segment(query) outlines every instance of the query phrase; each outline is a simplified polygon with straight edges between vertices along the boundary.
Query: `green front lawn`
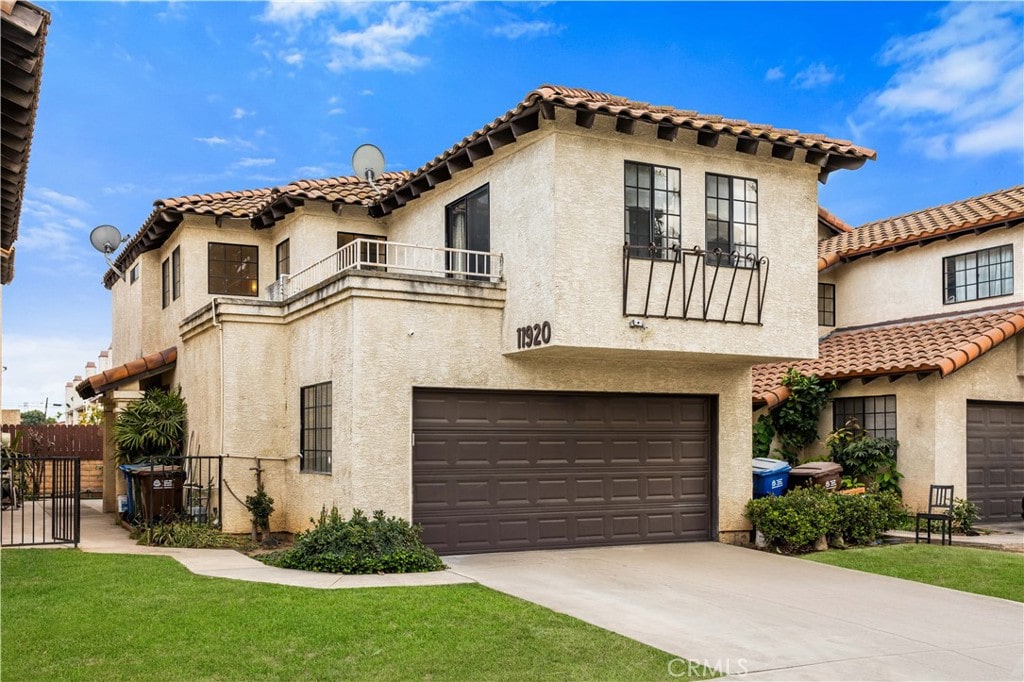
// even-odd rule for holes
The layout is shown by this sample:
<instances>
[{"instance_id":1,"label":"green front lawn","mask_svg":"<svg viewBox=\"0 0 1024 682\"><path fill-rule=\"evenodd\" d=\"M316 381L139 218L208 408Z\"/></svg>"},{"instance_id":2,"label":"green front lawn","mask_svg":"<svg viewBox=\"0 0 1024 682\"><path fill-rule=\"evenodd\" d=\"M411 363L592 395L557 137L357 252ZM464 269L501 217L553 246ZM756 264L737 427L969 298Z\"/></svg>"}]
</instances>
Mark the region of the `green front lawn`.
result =
<instances>
[{"instance_id":1,"label":"green front lawn","mask_svg":"<svg viewBox=\"0 0 1024 682\"><path fill-rule=\"evenodd\" d=\"M429 587L321 590L244 582L193 575L171 558L88 554L73 550L6 550L0 552L0 678L7 680L97 680L120 679L180 680L411 680L642 680L671 679L668 673L672 655L530 603L473 584ZM672 671L686 669L677 662Z\"/></svg>"},{"instance_id":2,"label":"green front lawn","mask_svg":"<svg viewBox=\"0 0 1024 682\"><path fill-rule=\"evenodd\" d=\"M847 568L905 579L958 590L1024 602L1024 554L953 546L914 544L897 545L830 551L804 555L804 559Z\"/></svg>"}]
</instances>

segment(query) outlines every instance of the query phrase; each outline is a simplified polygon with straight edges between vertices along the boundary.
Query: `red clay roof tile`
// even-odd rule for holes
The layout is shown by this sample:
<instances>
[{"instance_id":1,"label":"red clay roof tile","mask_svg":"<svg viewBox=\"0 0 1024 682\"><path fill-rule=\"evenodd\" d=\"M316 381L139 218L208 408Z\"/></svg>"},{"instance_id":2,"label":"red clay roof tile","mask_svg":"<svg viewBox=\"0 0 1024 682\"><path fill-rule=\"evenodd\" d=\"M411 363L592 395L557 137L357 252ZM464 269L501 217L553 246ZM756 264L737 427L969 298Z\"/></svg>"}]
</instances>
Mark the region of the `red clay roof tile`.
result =
<instances>
[{"instance_id":1,"label":"red clay roof tile","mask_svg":"<svg viewBox=\"0 0 1024 682\"><path fill-rule=\"evenodd\" d=\"M896 375L918 372L938 372L944 377L973 361L1002 342L1024 331L1024 307L987 313L835 332L819 342L819 357L815 360L775 363L755 366L752 371L752 391L754 403L773 407L787 398L790 391L781 385L781 378L792 366L804 374L813 374L823 379L837 379Z\"/></svg>"},{"instance_id":2,"label":"red clay roof tile","mask_svg":"<svg viewBox=\"0 0 1024 682\"><path fill-rule=\"evenodd\" d=\"M82 398L87 399L136 379L140 379L169 369L176 363L177 353L176 346L164 350L146 355L100 373L88 377L76 386L76 390Z\"/></svg>"}]
</instances>

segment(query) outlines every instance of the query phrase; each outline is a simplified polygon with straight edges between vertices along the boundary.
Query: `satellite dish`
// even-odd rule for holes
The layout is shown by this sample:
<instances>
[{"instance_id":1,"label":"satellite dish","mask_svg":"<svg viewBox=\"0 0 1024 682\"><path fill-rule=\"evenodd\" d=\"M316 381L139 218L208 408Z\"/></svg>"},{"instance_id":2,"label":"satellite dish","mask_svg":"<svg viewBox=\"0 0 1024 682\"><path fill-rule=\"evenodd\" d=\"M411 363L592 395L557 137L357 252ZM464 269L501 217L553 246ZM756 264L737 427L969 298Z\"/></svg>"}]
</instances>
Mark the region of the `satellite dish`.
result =
<instances>
[{"instance_id":1,"label":"satellite dish","mask_svg":"<svg viewBox=\"0 0 1024 682\"><path fill-rule=\"evenodd\" d=\"M93 247L98 251L105 254L109 254L115 251L122 241L122 236L119 230L115 227L111 225L101 225L94 228L90 234L90 241Z\"/></svg>"},{"instance_id":2,"label":"satellite dish","mask_svg":"<svg viewBox=\"0 0 1024 682\"><path fill-rule=\"evenodd\" d=\"M123 280L125 275L113 264L110 258L110 254L114 252L121 244L129 239L129 235L122 236L119 230L115 227L111 225L106 224L95 227L91 232L89 238L93 248L102 253L110 269L115 273Z\"/></svg>"},{"instance_id":3,"label":"satellite dish","mask_svg":"<svg viewBox=\"0 0 1024 682\"><path fill-rule=\"evenodd\" d=\"M352 165L356 175L364 179L381 195L379 188L374 184L374 180L380 177L384 170L385 164L385 159L381 150L373 144L363 144L356 149L352 158Z\"/></svg>"}]
</instances>

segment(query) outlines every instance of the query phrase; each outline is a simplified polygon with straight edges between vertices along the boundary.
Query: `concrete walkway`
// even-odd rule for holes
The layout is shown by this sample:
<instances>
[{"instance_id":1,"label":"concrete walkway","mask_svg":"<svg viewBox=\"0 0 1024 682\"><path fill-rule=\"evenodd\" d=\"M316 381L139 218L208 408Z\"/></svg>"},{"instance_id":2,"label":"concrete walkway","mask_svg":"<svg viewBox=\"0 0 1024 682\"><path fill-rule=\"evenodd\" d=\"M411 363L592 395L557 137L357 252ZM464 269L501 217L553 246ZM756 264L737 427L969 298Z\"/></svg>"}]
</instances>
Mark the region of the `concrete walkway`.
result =
<instances>
[{"instance_id":1,"label":"concrete walkway","mask_svg":"<svg viewBox=\"0 0 1024 682\"><path fill-rule=\"evenodd\" d=\"M517 596L746 680L1017 680L1024 678L1024 604L945 589L716 543L690 543L446 557L446 562L456 571L494 589Z\"/></svg>"},{"instance_id":2,"label":"concrete walkway","mask_svg":"<svg viewBox=\"0 0 1024 682\"><path fill-rule=\"evenodd\" d=\"M1017 518L1017 520L992 523L979 523L977 527L979 534L973 536L955 535L951 538L953 545L974 547L1007 551L1024 552L1024 519ZM894 531L887 532L888 537L897 538L905 542L915 542L915 531ZM941 542L939 533L933 533L932 538L933 545Z\"/></svg>"},{"instance_id":3,"label":"concrete walkway","mask_svg":"<svg viewBox=\"0 0 1024 682\"><path fill-rule=\"evenodd\" d=\"M474 582L470 579L450 570L427 573L376 575L340 575L274 568L233 550L161 548L138 545L123 527L115 523L115 515L102 513L99 500L83 500L81 510L81 540L78 548L86 552L103 553L160 555L174 558L195 574L240 580L324 589L403 586L442 585Z\"/></svg>"}]
</instances>

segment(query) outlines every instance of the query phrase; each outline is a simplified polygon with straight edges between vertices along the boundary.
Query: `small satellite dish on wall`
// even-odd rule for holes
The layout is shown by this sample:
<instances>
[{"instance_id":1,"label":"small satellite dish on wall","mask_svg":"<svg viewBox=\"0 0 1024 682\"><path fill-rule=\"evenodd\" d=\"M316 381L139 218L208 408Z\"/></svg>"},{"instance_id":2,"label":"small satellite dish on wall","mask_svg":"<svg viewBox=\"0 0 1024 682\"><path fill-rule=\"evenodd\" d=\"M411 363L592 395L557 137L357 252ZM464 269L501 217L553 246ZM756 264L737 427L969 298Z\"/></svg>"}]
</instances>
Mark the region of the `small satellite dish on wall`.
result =
<instances>
[{"instance_id":1,"label":"small satellite dish on wall","mask_svg":"<svg viewBox=\"0 0 1024 682\"><path fill-rule=\"evenodd\" d=\"M91 232L89 238L93 248L102 253L109 267L123 280L125 275L117 268L114 265L110 258L110 254L117 250L120 245L129 239L129 235L122 236L119 230L114 226L106 224L95 227Z\"/></svg>"},{"instance_id":2,"label":"small satellite dish on wall","mask_svg":"<svg viewBox=\"0 0 1024 682\"><path fill-rule=\"evenodd\" d=\"M385 165L385 159L381 150L373 144L363 144L356 149L352 158L353 169L356 175L366 180L377 192L381 194L374 181L382 175Z\"/></svg>"}]
</instances>

